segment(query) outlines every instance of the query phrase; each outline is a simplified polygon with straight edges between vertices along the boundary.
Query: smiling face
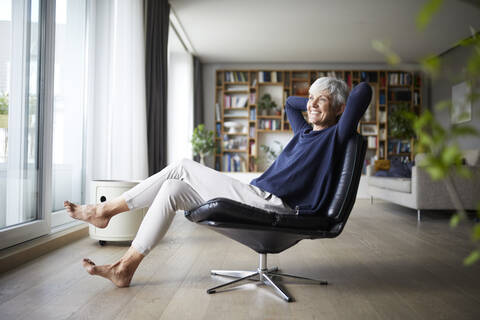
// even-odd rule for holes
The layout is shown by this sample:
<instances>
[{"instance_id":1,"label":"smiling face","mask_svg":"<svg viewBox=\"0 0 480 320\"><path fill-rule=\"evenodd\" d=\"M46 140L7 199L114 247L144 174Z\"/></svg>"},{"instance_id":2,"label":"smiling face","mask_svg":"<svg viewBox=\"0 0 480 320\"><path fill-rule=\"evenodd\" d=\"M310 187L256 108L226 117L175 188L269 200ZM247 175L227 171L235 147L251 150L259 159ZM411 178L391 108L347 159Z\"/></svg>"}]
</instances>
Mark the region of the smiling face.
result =
<instances>
[{"instance_id":1,"label":"smiling face","mask_svg":"<svg viewBox=\"0 0 480 320\"><path fill-rule=\"evenodd\" d=\"M338 110L334 110L330 103L330 94L326 91L322 91L317 93L309 93L309 99L307 105L308 118L308 122L313 125L313 130L321 130L331 126L335 125L338 114L339 116L343 111L343 107Z\"/></svg>"}]
</instances>

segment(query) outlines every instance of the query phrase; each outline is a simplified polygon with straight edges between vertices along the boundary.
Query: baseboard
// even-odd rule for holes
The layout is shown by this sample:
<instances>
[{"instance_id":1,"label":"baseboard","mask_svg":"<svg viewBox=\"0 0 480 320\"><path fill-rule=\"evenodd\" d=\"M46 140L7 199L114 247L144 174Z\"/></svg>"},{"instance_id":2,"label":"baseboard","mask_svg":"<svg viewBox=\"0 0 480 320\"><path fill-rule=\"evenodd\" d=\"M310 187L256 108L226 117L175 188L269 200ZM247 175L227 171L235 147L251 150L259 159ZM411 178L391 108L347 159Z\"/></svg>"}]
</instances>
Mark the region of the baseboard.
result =
<instances>
[{"instance_id":1,"label":"baseboard","mask_svg":"<svg viewBox=\"0 0 480 320\"><path fill-rule=\"evenodd\" d=\"M3 273L40 256L80 239L84 237L88 236L88 225L84 224L77 225L70 228L31 240L26 242L6 249L0 250L0 273Z\"/></svg>"}]
</instances>

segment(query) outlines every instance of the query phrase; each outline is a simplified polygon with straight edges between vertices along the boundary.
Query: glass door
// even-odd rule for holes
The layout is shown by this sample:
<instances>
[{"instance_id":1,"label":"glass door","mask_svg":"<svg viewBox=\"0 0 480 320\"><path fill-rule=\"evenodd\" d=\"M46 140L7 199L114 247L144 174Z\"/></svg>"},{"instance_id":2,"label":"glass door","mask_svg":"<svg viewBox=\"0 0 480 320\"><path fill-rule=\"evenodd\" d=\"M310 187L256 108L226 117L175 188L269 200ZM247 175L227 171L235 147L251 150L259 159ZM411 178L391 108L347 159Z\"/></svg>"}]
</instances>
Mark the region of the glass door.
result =
<instances>
[{"instance_id":1,"label":"glass door","mask_svg":"<svg viewBox=\"0 0 480 320\"><path fill-rule=\"evenodd\" d=\"M51 80L49 75L48 42L53 40L53 34L46 23L53 16L47 12L54 10L54 1L30 0L0 0L0 161L0 249L49 233L50 224L48 212L42 200L43 191L49 182L44 179L45 172L50 170L46 164L51 160L45 158L44 145L50 135L48 131L50 103L49 85Z\"/></svg>"}]
</instances>

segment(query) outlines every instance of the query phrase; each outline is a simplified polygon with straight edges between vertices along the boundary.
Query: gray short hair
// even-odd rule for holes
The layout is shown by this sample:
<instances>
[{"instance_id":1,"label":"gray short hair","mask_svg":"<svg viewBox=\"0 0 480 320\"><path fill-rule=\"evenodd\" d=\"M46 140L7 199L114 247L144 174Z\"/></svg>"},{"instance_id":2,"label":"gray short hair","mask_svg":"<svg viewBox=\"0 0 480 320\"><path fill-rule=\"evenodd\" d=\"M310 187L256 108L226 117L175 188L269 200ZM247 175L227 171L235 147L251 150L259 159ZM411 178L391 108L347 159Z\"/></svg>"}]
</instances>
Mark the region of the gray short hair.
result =
<instances>
[{"instance_id":1,"label":"gray short hair","mask_svg":"<svg viewBox=\"0 0 480 320\"><path fill-rule=\"evenodd\" d=\"M328 92L330 96L330 101L331 105L335 111L339 109L343 104L346 104L347 98L349 94L349 90L348 86L345 81L332 77L320 77L311 85L309 89L309 93L317 95L324 91Z\"/></svg>"}]
</instances>

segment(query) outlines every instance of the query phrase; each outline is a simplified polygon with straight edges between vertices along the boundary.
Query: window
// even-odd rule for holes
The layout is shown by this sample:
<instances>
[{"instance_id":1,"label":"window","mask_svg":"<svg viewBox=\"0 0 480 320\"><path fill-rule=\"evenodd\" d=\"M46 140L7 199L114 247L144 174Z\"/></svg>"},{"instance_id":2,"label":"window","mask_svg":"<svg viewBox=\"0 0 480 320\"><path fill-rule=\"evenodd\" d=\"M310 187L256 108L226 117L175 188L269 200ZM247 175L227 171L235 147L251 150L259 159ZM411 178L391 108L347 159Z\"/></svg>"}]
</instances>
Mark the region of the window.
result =
<instances>
[{"instance_id":1,"label":"window","mask_svg":"<svg viewBox=\"0 0 480 320\"><path fill-rule=\"evenodd\" d=\"M44 133L39 126L40 106L43 102L38 79L40 74L41 45L47 41L47 36L41 37L39 32L44 22L41 18L41 4L40 0L0 0L0 31L1 37L0 58L0 232L5 238L0 238L0 248L6 247L21 241L47 233L48 223L39 204L39 193L42 189L41 171L40 170L42 158L39 147L39 143Z\"/></svg>"},{"instance_id":2,"label":"window","mask_svg":"<svg viewBox=\"0 0 480 320\"><path fill-rule=\"evenodd\" d=\"M173 26L171 24L169 29L168 52L168 114L167 153L168 157L167 162L170 163L185 158L192 158L192 149L190 141L193 133L193 57L186 49Z\"/></svg>"},{"instance_id":3,"label":"window","mask_svg":"<svg viewBox=\"0 0 480 320\"><path fill-rule=\"evenodd\" d=\"M83 193L85 180L84 167L84 127L86 48L86 15L87 5L86 0L56 0L55 48L54 104L53 123L52 190L52 227L56 226L72 220L65 211L63 205L63 200L69 200L76 203L84 203Z\"/></svg>"},{"instance_id":4,"label":"window","mask_svg":"<svg viewBox=\"0 0 480 320\"><path fill-rule=\"evenodd\" d=\"M79 202L83 202L84 164L84 120L85 44L87 0L59 0L55 1L45 0L0 0L0 249L49 233L52 227L71 220L63 209L63 199Z\"/></svg>"}]
</instances>

